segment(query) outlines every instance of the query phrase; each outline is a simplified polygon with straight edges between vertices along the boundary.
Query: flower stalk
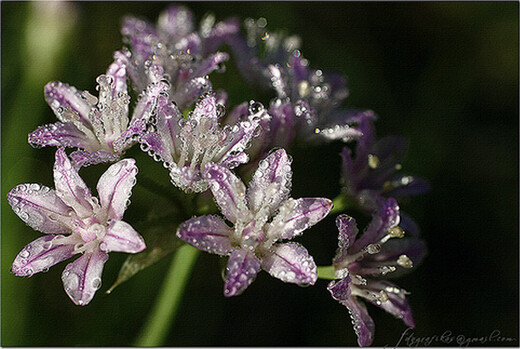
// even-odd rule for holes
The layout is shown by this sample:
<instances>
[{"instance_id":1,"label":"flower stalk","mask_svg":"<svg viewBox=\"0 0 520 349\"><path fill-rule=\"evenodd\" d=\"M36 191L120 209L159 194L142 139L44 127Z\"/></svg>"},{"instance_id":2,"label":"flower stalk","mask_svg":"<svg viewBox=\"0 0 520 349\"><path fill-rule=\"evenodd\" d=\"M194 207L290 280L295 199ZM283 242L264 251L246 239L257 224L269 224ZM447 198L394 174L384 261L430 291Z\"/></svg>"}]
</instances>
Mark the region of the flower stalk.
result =
<instances>
[{"instance_id":1,"label":"flower stalk","mask_svg":"<svg viewBox=\"0 0 520 349\"><path fill-rule=\"evenodd\" d=\"M155 304L134 344L135 346L146 347L159 346L163 345L173 323L193 267L200 251L186 244L178 249L173 258L169 269Z\"/></svg>"}]
</instances>

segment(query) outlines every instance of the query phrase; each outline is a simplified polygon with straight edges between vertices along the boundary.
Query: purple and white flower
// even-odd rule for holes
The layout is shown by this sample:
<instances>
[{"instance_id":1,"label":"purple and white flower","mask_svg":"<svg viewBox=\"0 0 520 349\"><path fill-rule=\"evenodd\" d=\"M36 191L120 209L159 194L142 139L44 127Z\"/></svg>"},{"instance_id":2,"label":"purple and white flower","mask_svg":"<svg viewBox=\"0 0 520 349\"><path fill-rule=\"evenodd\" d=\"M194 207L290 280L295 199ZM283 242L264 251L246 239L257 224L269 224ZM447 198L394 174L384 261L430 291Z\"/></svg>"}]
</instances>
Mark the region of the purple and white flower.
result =
<instances>
[{"instance_id":1,"label":"purple and white flower","mask_svg":"<svg viewBox=\"0 0 520 349\"><path fill-rule=\"evenodd\" d=\"M369 118L374 120L375 116L371 111L364 111L341 109L341 105L348 96L348 91L345 79L339 74L310 68L308 60L304 58L300 50L301 40L296 36L288 36L282 33L267 30L265 18L261 18L256 21L250 18L245 21L246 37L237 34L226 36L225 39L233 51L239 70L248 80L262 87L273 88L276 92L277 98L272 101L270 111L273 116L272 139L277 139L280 124L292 130L289 141L286 137L282 140L289 143L296 139L307 141L324 141L340 140L347 142L360 138L363 133L356 127L361 119ZM284 144L270 144L276 146L284 146ZM259 51L262 51L262 58L260 56Z\"/></svg>"},{"instance_id":2,"label":"purple and white flower","mask_svg":"<svg viewBox=\"0 0 520 349\"><path fill-rule=\"evenodd\" d=\"M205 17L200 24L200 29L196 31L192 12L182 6L173 5L160 14L156 27L145 20L130 16L125 18L121 30L124 42L129 45L131 50L120 56L128 62L128 74L135 90L139 93L154 79L153 66L161 66L169 77L171 84L170 98L183 110L188 107L202 94L211 90L212 86L208 76L212 71L224 71L223 62L227 61L229 57L227 53L216 51L226 37L235 33L240 29L238 25L234 20L215 23L215 17L210 15Z\"/></svg>"},{"instance_id":3,"label":"purple and white flower","mask_svg":"<svg viewBox=\"0 0 520 349\"><path fill-rule=\"evenodd\" d=\"M102 270L110 252L138 253L146 248L144 240L129 224L122 220L134 185L136 181L137 168L133 159L122 160L110 166L100 178L97 185L98 198L94 197L71 163L62 147L56 151L54 170L55 189L37 184L22 184L15 187L8 193L7 198L15 213L28 225L34 229L46 234L26 245L14 260L11 271L18 276L29 277L36 273L48 270L52 266L64 260L80 255L77 259L67 265L62 274L62 280L66 293L76 305L87 305L101 285Z\"/></svg>"},{"instance_id":4,"label":"purple and white flower","mask_svg":"<svg viewBox=\"0 0 520 349\"><path fill-rule=\"evenodd\" d=\"M209 186L207 180L202 175L208 163L215 163L231 169L248 162L249 158L244 151L250 144L253 139L260 131L260 121L270 117L265 109L258 103L252 103L243 121L221 127L218 123L224 112L224 107L217 103L216 95L210 92L202 96L197 103L193 111L185 118L175 104L163 95L159 97L155 130L147 133L141 138L142 148L159 161L163 161L164 166L169 169L172 183L185 191L201 192L207 190Z\"/></svg>"},{"instance_id":5,"label":"purple and white flower","mask_svg":"<svg viewBox=\"0 0 520 349\"><path fill-rule=\"evenodd\" d=\"M179 238L204 251L229 257L223 294L228 297L240 294L252 283L261 268L282 281L304 285L313 285L317 279L317 267L312 257L304 247L296 243L279 241L292 239L324 218L333 206L331 200L324 198L306 198L294 199L289 197L292 177L291 160L283 148L273 152L265 159L260 162L257 170L254 174L248 189L238 177L225 167L211 163L206 166L203 173L209 184L215 199L225 217L234 226L229 226L220 216L210 215L189 219L180 225L177 232Z\"/></svg>"},{"instance_id":6,"label":"purple and white flower","mask_svg":"<svg viewBox=\"0 0 520 349\"><path fill-rule=\"evenodd\" d=\"M425 254L426 249L423 241L416 237L404 238L405 232L399 226L400 220L399 207L393 198L379 200L377 210L366 230L358 237L358 229L355 219L345 214L338 216L336 222L339 232L339 240L337 253L333 261L336 279L330 282L327 288L334 299L346 306L350 314L356 335L360 346L370 346L374 337L375 325L361 300L374 304L400 319L409 327L415 327L410 307L406 298L408 292L392 283L381 278L388 274L394 277L408 270L421 261Z\"/></svg>"},{"instance_id":7,"label":"purple and white flower","mask_svg":"<svg viewBox=\"0 0 520 349\"><path fill-rule=\"evenodd\" d=\"M374 210L380 197L392 197L398 200L404 197L423 194L429 190L429 183L423 179L398 172L402 167L401 163L407 150L407 142L404 137L394 136L389 136L376 140L374 124L370 120L366 119L360 122L360 129L363 133L363 137L358 140L354 157L350 148L345 147L341 153L343 162L341 180L347 196L359 205L366 213Z\"/></svg>"},{"instance_id":8,"label":"purple and white flower","mask_svg":"<svg viewBox=\"0 0 520 349\"><path fill-rule=\"evenodd\" d=\"M45 86L45 99L60 121L57 123L41 126L28 136L29 143L34 147L49 146L80 148L70 155L76 168L106 162L112 162L118 160L125 151L137 142L138 135L145 131L147 122L154 113L158 96L168 90L169 85L163 81L157 81L148 85L145 92L141 95L133 112L132 118L130 121L128 108L130 97L127 92L126 73L126 64L118 57L110 66L106 74L101 75L97 78L99 97L97 98L87 91L80 92L75 87L59 82L51 82Z\"/></svg>"}]
</instances>

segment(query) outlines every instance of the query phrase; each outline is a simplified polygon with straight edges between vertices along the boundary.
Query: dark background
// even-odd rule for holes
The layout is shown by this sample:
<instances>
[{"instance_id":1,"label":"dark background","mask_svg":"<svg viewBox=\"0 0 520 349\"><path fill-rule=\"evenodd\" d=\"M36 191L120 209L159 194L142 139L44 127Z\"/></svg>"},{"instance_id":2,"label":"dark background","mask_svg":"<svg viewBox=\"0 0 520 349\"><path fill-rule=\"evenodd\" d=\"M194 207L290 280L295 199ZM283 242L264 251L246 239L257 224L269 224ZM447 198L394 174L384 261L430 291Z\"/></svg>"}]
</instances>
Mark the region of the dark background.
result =
<instances>
[{"instance_id":1,"label":"dark background","mask_svg":"<svg viewBox=\"0 0 520 349\"><path fill-rule=\"evenodd\" d=\"M429 179L434 190L401 206L416 219L430 252L423 264L395 283L412 292L409 299L414 311L416 337L439 336L449 330L454 336L483 337L498 329L502 336L516 339L512 342L486 342L478 345L518 345L518 49L518 2L427 2L419 3L293 2L275 3L251 2L188 3L199 21L206 12L214 12L218 21L230 17L266 17L269 30L284 29L303 38L302 52L313 68L338 70L349 78L350 94L345 106L372 109L380 116L377 126L378 135L403 134L410 139L410 148L403 165L406 172ZM64 12L46 25L59 27L69 20L76 23L71 36L55 58L34 55L35 50L28 45L26 28L34 24L33 3L2 2L2 346L130 346L152 305L170 261L170 257L142 272L107 296L104 292L116 278L125 255L112 254L103 276L104 285L87 308L75 307L63 291L60 276L64 263L29 279L17 278L9 272L11 262L24 245L39 236L14 215L4 197L17 183L38 182L52 187L53 148L34 150L26 143L27 134L43 123L55 122L55 117L43 99L43 85L52 79L66 82L83 90L95 91L95 77L104 72L112 60L112 52L121 47L120 20L124 14L140 15L154 22L168 3L120 2L73 2L73 12ZM329 296L322 279L314 287L302 288L277 281L263 272L243 295L230 299L223 298L218 257L201 253L168 341L167 346L356 346L356 341L347 310ZM339 143L315 148L294 148L294 197L317 195L333 198L339 190ZM331 216L300 238L321 265L329 264L336 245L336 230ZM376 324L375 346L395 346L406 326L371 304L367 307ZM215 87L227 89L234 104L256 97L253 87L244 88L230 62L226 74L212 74ZM128 155L137 158L141 171L157 171L157 177L168 180L163 169L133 148ZM139 198L150 194L137 187L125 219L133 224L139 217ZM94 187L98 176L106 167L83 170L88 184ZM45 11L37 10L38 18L45 16Z\"/></svg>"}]
</instances>

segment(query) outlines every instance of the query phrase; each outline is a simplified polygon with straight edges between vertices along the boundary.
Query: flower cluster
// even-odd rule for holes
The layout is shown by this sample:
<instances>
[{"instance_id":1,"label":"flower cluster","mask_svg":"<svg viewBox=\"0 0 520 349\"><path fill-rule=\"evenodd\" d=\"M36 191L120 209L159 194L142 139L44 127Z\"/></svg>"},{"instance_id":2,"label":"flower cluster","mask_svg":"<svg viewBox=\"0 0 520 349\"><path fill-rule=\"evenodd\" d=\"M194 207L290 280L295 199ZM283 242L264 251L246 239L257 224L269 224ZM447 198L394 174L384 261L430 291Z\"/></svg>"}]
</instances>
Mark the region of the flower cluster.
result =
<instances>
[{"instance_id":1,"label":"flower cluster","mask_svg":"<svg viewBox=\"0 0 520 349\"><path fill-rule=\"evenodd\" d=\"M301 52L299 38L266 30L266 19L246 19L243 29L235 18L218 23L211 14L204 17L197 29L191 12L186 7L172 5L161 14L156 25L131 15L123 19L122 32L124 47L114 52L114 60L105 73L97 77L98 97L62 82L52 82L45 86L45 99L60 121L39 127L27 137L33 147L56 146L54 173L55 190L38 184L21 184L10 191L7 198L15 213L30 227L45 234L24 247L11 265L14 275L28 277L76 255L80 256L64 268L62 279L65 291L75 304L87 305L101 285L102 271L109 252L138 253L146 249L144 238L122 219L137 179L137 161L124 155L135 145L165 167L177 194L174 204L191 219L175 221L177 243L187 243L203 251L226 257L224 296L237 296L249 287L261 269L286 283L314 286L319 278L331 280L327 288L334 299L348 307L360 346L370 345L374 337L374 325L362 300L376 305L403 320L406 325L414 326L406 291L383 278L388 274L395 276L416 266L425 255L425 245L413 220L400 212L398 201L405 197L423 193L429 189L426 180L399 173L407 144L402 138L392 136L376 140L374 124L377 118L373 111L344 109L343 104L348 95L346 81L341 74L312 68ZM291 150L296 143L316 144L335 141L343 143L341 179L342 190L334 200L321 197L291 198L292 166ZM271 89L276 97L263 103L251 98L230 108L225 90L214 90L209 74L225 71L225 63L232 56L238 70L257 89ZM330 266L317 267L309 249L292 240L331 214L339 214L336 220L339 246ZM96 198L79 175L82 168L103 163L111 164L98 181ZM342 212L351 207L372 218L365 231L359 235L356 220ZM208 202L210 195L216 204L206 210L194 209L194 203ZM242 164L247 164L248 171L236 172ZM68 156L64 148L74 148ZM243 183L250 176L249 185Z\"/></svg>"}]
</instances>

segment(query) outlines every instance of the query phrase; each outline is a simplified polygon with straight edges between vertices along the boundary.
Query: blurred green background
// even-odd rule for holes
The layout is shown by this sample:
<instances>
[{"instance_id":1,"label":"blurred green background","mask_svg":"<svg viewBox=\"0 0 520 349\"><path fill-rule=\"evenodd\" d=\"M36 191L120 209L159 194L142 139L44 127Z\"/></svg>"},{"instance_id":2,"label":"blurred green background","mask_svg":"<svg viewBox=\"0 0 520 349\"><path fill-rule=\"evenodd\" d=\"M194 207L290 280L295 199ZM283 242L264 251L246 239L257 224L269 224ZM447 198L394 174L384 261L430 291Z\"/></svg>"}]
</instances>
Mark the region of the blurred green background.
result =
<instances>
[{"instance_id":1,"label":"blurred green background","mask_svg":"<svg viewBox=\"0 0 520 349\"><path fill-rule=\"evenodd\" d=\"M429 179L434 190L401 206L418 221L430 252L423 265L396 283L413 293L408 297L414 311L416 337L439 336L446 331L470 337L483 337L495 330L516 341L484 343L484 346L518 345L518 171L519 167L518 138L518 2L425 2L421 3L293 2L188 2L199 21L206 12L214 13L218 21L235 15L242 19L265 17L271 30L284 29L303 38L302 52L314 68L338 70L348 77L351 94L345 106L372 109L380 116L377 126L378 135L401 134L409 136L410 148L403 166L406 172ZM170 257L145 270L107 296L105 292L115 279L126 256L114 253L106 265L102 288L88 307L74 306L63 290L60 278L64 263L26 280L10 274L10 263L25 244L40 236L15 216L4 197L18 183L36 182L51 186L54 148L33 149L27 143L27 134L43 124L57 121L44 100L43 85L55 79L94 93L96 76L104 72L112 60L112 52L122 47L119 29L123 14L139 15L154 22L168 2L81 2L61 4L42 2L1 2L2 29L2 147L1 346L130 346L149 312L169 264ZM167 342L167 346L356 346L356 341L346 309L329 297L325 281L319 280L314 287L302 288L277 281L263 272L242 296L231 299L223 298L218 256L201 254L189 283L187 293ZM340 143L306 149L294 149L294 196L336 196L339 189ZM300 238L320 265L329 264L336 246L334 219L330 217ZM406 326L372 305L367 306L376 323L375 346L395 346ZM253 87L244 88L230 62L227 73L212 75L215 87L227 89L233 103L255 98ZM124 219L139 227L140 213L151 194L138 185ZM163 168L133 148L127 155L137 158L141 173L152 173L160 180L169 180ZM82 170L82 175L93 189L105 165Z\"/></svg>"}]
</instances>

